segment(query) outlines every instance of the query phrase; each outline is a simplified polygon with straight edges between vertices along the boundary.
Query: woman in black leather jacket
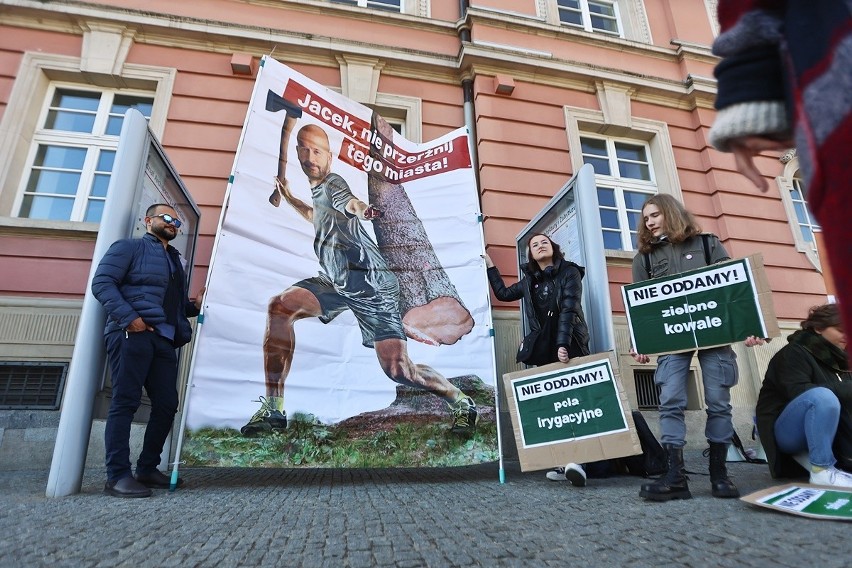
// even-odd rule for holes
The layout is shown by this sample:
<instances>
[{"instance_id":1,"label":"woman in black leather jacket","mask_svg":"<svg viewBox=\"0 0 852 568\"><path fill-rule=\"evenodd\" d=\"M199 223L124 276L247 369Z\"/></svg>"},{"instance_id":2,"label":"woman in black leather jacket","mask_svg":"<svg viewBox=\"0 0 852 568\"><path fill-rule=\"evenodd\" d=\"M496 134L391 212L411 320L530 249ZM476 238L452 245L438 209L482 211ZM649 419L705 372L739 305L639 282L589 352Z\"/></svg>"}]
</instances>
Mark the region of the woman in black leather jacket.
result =
<instances>
[{"instance_id":1,"label":"woman in black leather jacket","mask_svg":"<svg viewBox=\"0 0 852 568\"><path fill-rule=\"evenodd\" d=\"M523 307L530 331L520 345L517 361L532 365L542 365L558 361L566 363L572 358L589 354L589 332L583 316L581 304L583 268L572 262L565 260L559 246L545 234L533 234L528 243L527 262L521 266L521 280L507 288L498 270L489 257L485 255L488 279L495 296L502 301L511 301L523 299ZM580 464L570 463L547 473L547 478L554 481L567 480L575 486L584 486L586 482L586 472Z\"/></svg>"},{"instance_id":2,"label":"woman in black leather jacket","mask_svg":"<svg viewBox=\"0 0 852 568\"><path fill-rule=\"evenodd\" d=\"M581 304L583 268L572 262L565 260L559 246L543 234L535 234L529 239L527 255L528 262L521 266L522 277L516 284L506 287L498 270L489 257L485 255L489 283L497 299L504 301L513 301L523 298L523 307L530 331L520 346L517 360L531 365L541 365L559 361L565 363L571 358L589 354L589 333L583 315Z\"/></svg>"}]
</instances>

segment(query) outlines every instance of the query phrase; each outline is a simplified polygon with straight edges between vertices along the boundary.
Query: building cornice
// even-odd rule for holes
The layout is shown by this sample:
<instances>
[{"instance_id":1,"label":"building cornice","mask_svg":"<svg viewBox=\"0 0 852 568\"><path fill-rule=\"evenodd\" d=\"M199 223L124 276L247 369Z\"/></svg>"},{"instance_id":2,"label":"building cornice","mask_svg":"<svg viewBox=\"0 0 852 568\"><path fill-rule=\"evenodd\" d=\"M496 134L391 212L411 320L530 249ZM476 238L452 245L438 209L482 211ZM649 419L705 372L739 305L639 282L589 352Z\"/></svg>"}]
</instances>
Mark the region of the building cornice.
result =
<instances>
[{"instance_id":1,"label":"building cornice","mask_svg":"<svg viewBox=\"0 0 852 568\"><path fill-rule=\"evenodd\" d=\"M580 44L611 51L619 55L627 53L674 62L677 61L676 49L660 47L652 44L588 32L567 26L550 24L535 16L526 16L509 12L497 11L472 7L468 11L467 24L473 30L477 24L527 34L563 40L575 44Z\"/></svg>"},{"instance_id":2,"label":"building cornice","mask_svg":"<svg viewBox=\"0 0 852 568\"><path fill-rule=\"evenodd\" d=\"M632 100L681 109L711 108L716 86L714 80L690 75L683 82L619 69L557 58L550 54L517 46L464 42L456 56L296 32L283 29L164 14L70 0L61 0L47 3L34 0L0 0L0 24L49 31L82 35L87 22L119 24L134 31L134 41L143 44L198 50L217 53L245 52L256 56L271 55L284 63L337 68L339 54L376 58L384 62L383 75L454 84L477 73L493 75L511 73L516 79L595 93L595 83L602 80L633 88ZM715 61L708 47L686 42L672 42L676 47L666 48L624 39L605 37L546 23L537 18L511 13L471 8L464 22L442 22L409 15L394 14L378 16L374 11L356 10L313 0L286 3L286 8L327 15L329 9L356 19L382 19L382 23L426 29L455 37L458 26L486 25L564 39L621 54L628 53L664 60L676 64L685 59L707 62ZM249 4L276 6L272 0L245 0Z\"/></svg>"},{"instance_id":3,"label":"building cornice","mask_svg":"<svg viewBox=\"0 0 852 568\"><path fill-rule=\"evenodd\" d=\"M676 46L676 55L679 61L689 60L692 61L697 61L708 64L713 65L717 64L720 59L712 53L712 48L708 46L675 39L671 41L672 45Z\"/></svg>"},{"instance_id":4,"label":"building cornice","mask_svg":"<svg viewBox=\"0 0 852 568\"><path fill-rule=\"evenodd\" d=\"M71 1L45 3L32 0L0 0L0 5L5 7L0 14L0 24L31 29L82 35L85 22L91 20L122 25L135 30L135 42L144 44L200 50L218 53L246 52L258 56L273 53L275 58L282 61L331 67L337 67L336 56L341 53L380 58L388 64L383 74L416 77L420 73L433 79L435 68L444 68L454 75L457 57L419 50L380 45L269 27L255 26L205 19L159 14L143 10L121 8ZM391 14L382 23L404 25L409 30L411 25L451 37L454 42L457 34L455 23L435 22L426 25L423 18L396 14ZM320 2L288 3L287 8L319 12ZM343 13L348 17L365 18L361 11L335 7L336 11ZM325 13L332 9L328 3L321 3ZM368 11L369 20L375 20L377 15ZM253 0L260 5L263 0Z\"/></svg>"},{"instance_id":5,"label":"building cornice","mask_svg":"<svg viewBox=\"0 0 852 568\"><path fill-rule=\"evenodd\" d=\"M571 89L591 93L596 92L596 82L604 81L630 88L632 100L683 110L692 110L698 107L712 106L712 100L708 101L707 96L714 97L715 91L710 82L682 81L678 81L573 61L558 59L544 55L536 56L490 45L467 43L463 45L458 67L465 70L467 76L478 74L488 75L509 74L516 80Z\"/></svg>"}]
</instances>

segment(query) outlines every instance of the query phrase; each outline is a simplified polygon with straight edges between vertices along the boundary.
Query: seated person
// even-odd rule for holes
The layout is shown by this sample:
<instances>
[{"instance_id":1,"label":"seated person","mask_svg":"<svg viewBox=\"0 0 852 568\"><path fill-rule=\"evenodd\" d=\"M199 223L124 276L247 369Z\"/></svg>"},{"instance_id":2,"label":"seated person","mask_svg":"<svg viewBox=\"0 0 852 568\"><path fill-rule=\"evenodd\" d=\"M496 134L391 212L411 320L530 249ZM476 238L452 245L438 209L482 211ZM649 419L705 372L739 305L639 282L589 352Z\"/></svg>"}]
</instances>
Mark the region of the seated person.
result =
<instances>
[{"instance_id":1,"label":"seated person","mask_svg":"<svg viewBox=\"0 0 852 568\"><path fill-rule=\"evenodd\" d=\"M810 483L815 484L842 487L852 487L852 476L836 467L837 460L833 447L839 423L852 419L852 375L845 350L846 338L839 310L835 303L812 308L800 329L788 337L788 343L770 361L758 399L756 410L758 430L773 477L799 477L805 473L797 462L808 470Z\"/></svg>"}]
</instances>

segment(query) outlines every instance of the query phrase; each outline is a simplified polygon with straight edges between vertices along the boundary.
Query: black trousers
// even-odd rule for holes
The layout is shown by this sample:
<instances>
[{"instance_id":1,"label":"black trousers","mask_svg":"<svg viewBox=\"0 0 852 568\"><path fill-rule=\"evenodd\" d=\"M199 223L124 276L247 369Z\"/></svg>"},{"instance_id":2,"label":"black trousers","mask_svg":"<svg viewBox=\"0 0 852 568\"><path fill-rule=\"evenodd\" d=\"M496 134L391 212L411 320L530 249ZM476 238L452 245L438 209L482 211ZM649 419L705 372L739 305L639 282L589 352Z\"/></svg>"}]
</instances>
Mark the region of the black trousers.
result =
<instances>
[{"instance_id":1,"label":"black trousers","mask_svg":"<svg viewBox=\"0 0 852 568\"><path fill-rule=\"evenodd\" d=\"M141 402L143 387L151 402L151 413L144 437L142 450L137 463L137 472L151 472L157 468L165 441L172 426L178 404L177 381L177 354L172 342L150 331L135 333L116 331L106 335L105 339L112 379L112 397L105 429L106 468L108 481L116 481L132 474L131 469L129 441L132 419Z\"/></svg>"}]
</instances>

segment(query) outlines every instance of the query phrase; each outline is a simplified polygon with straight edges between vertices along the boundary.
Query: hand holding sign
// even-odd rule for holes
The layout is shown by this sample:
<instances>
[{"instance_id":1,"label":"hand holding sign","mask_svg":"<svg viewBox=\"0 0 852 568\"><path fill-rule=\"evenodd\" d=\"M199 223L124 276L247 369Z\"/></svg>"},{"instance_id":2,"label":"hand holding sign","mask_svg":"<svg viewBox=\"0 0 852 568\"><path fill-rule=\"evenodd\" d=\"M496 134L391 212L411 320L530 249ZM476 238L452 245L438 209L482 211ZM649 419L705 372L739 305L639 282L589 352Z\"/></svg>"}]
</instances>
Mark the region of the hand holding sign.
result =
<instances>
[{"instance_id":1,"label":"hand holding sign","mask_svg":"<svg viewBox=\"0 0 852 568\"><path fill-rule=\"evenodd\" d=\"M780 334L775 318L770 289L766 280L761 255L754 255L743 259L733 260L678 274L644 281L624 286L622 290L634 350L630 353L636 362L643 364L650 361L648 355L679 352L725 345L744 340L749 345L759 345L762 338Z\"/></svg>"},{"instance_id":2,"label":"hand holding sign","mask_svg":"<svg viewBox=\"0 0 852 568\"><path fill-rule=\"evenodd\" d=\"M643 354L637 353L632 347L629 353L637 363L646 364L650 362L650 356Z\"/></svg>"}]
</instances>

